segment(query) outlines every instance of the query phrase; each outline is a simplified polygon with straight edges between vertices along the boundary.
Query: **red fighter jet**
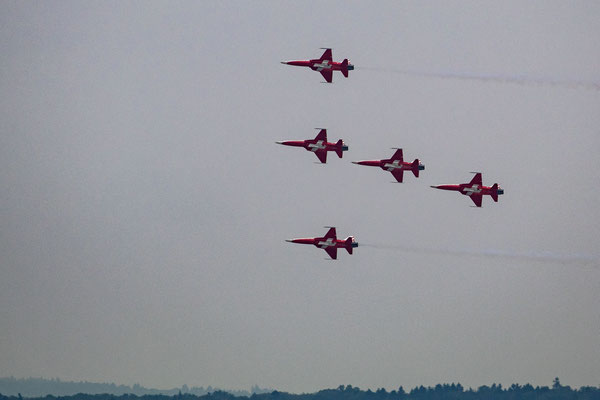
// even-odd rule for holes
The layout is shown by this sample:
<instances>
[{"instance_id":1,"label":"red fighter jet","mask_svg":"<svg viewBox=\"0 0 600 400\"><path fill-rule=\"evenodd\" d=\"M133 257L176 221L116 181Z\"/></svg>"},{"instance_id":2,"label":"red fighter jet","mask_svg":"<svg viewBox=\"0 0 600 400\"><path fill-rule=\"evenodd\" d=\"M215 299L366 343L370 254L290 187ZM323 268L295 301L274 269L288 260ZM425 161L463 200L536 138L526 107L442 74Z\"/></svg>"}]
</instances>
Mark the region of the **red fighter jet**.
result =
<instances>
[{"instance_id":1,"label":"red fighter jet","mask_svg":"<svg viewBox=\"0 0 600 400\"><path fill-rule=\"evenodd\" d=\"M350 236L344 240L342 239L337 239L335 227L325 227L330 228L324 237L288 239L285 241L289 242L303 244L311 244L326 251L329 256L333 259L337 259L337 248L345 248L349 254L353 254L353 248L358 247L358 243L355 241L354 237Z\"/></svg>"},{"instance_id":2,"label":"red fighter jet","mask_svg":"<svg viewBox=\"0 0 600 400\"><path fill-rule=\"evenodd\" d=\"M348 71L354 69L353 65L349 63L348 59L344 59L341 63L332 61L332 49L326 48L324 53L319 59L315 59L299 61L282 61L281 63L283 64L308 67L315 71L319 71L328 83L332 82L333 71L341 71L346 78L348 77Z\"/></svg>"},{"instance_id":3,"label":"red fighter jet","mask_svg":"<svg viewBox=\"0 0 600 400\"><path fill-rule=\"evenodd\" d=\"M296 140L284 141L279 141L275 143L290 146L303 147L307 150L315 153L315 154L321 163L326 163L328 151L335 151L340 159L342 158L343 152L348 150L348 146L340 139L335 143L327 142L327 130L322 128L314 139L294 141Z\"/></svg>"},{"instance_id":4,"label":"red fighter jet","mask_svg":"<svg viewBox=\"0 0 600 400\"><path fill-rule=\"evenodd\" d=\"M495 202L498 202L498 195L504 195L504 190L500 188L496 182L492 187L482 186L482 174L474 171L475 175L469 183L431 186L433 188L457 191L464 195L468 195L478 208L482 206L482 199L483 195L490 195Z\"/></svg>"},{"instance_id":5,"label":"red fighter jet","mask_svg":"<svg viewBox=\"0 0 600 400\"><path fill-rule=\"evenodd\" d=\"M373 166L382 168L384 170L391 172L397 181L398 182L403 183L403 172L406 170L412 171L415 177L419 178L419 171L424 170L425 166L420 163L419 159L415 159L412 163L403 161L403 150L395 147L396 151L390 159L375 160L353 161L353 163L360 165Z\"/></svg>"}]
</instances>

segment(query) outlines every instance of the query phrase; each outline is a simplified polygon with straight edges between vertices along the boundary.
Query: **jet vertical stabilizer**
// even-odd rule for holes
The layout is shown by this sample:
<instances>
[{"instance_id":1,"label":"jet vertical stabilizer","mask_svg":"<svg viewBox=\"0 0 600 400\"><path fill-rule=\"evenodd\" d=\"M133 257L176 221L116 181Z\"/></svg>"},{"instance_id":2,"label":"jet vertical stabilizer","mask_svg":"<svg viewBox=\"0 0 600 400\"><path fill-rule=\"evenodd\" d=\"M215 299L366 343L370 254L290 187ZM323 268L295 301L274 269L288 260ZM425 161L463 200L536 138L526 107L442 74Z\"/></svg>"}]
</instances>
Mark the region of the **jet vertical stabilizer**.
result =
<instances>
[{"instance_id":1,"label":"jet vertical stabilizer","mask_svg":"<svg viewBox=\"0 0 600 400\"><path fill-rule=\"evenodd\" d=\"M490 194L494 202L498 202L498 185L496 182L491 188L491 192Z\"/></svg>"},{"instance_id":2,"label":"jet vertical stabilizer","mask_svg":"<svg viewBox=\"0 0 600 400\"><path fill-rule=\"evenodd\" d=\"M349 254L353 254L353 249L354 247L358 247L358 243L355 241L354 237L350 236L345 240L344 245Z\"/></svg>"},{"instance_id":3,"label":"jet vertical stabilizer","mask_svg":"<svg viewBox=\"0 0 600 400\"><path fill-rule=\"evenodd\" d=\"M423 167L425 166L420 165L420 163L418 159L415 159L411 165L411 169L415 177L419 178L419 171L425 168Z\"/></svg>"},{"instance_id":4,"label":"jet vertical stabilizer","mask_svg":"<svg viewBox=\"0 0 600 400\"><path fill-rule=\"evenodd\" d=\"M344 77L348 78L348 59L344 59L342 63L340 65L340 69L344 76Z\"/></svg>"},{"instance_id":5,"label":"jet vertical stabilizer","mask_svg":"<svg viewBox=\"0 0 600 400\"><path fill-rule=\"evenodd\" d=\"M348 150L348 146L345 145L342 139L339 139L337 143L335 145L335 151L339 158L342 158L343 156L343 152Z\"/></svg>"}]
</instances>

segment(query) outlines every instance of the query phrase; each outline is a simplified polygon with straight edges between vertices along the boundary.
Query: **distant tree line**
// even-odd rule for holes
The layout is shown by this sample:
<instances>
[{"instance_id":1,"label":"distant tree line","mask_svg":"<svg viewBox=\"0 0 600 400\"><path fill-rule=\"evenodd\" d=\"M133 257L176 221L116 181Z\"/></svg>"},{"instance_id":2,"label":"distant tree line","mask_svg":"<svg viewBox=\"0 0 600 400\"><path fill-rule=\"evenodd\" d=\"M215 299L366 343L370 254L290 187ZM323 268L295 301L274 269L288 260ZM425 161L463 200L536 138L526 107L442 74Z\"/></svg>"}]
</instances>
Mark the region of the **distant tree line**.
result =
<instances>
[{"instance_id":1,"label":"distant tree line","mask_svg":"<svg viewBox=\"0 0 600 400\"><path fill-rule=\"evenodd\" d=\"M356 387L342 385L335 389L328 389L310 394L292 394L284 392L274 391L267 393L254 393L248 396L238 396L234 394L219 390L199 396L194 394L179 392L175 395L157 394L138 395L130 394L115 395L111 394L85 394L81 393L69 396L56 396L50 395L27 398L31 400L456 400L582 400L600 400L600 388L596 387L586 386L576 389L561 385L559 379L555 378L552 387L513 384L509 387L504 387L498 383L488 386L484 385L476 389L466 389L460 384L439 384L433 387L418 386L407 392L401 386L396 390L388 391L382 388L375 391L368 390L364 391ZM16 396L8 396L0 394L0 400L23 400L20 394Z\"/></svg>"},{"instance_id":2,"label":"distant tree line","mask_svg":"<svg viewBox=\"0 0 600 400\"><path fill-rule=\"evenodd\" d=\"M0 393L5 395L16 396L20 393L24 398L39 398L44 397L49 394L56 396L70 396L81 393L90 394L110 394L120 396L126 394L133 394L138 396L151 395L162 395L173 396L179 393L201 396L210 393L223 390L209 386L205 387L199 386L189 387L184 384L181 388L165 389L165 390L146 388L138 384L132 386L122 385L117 385L113 383L102 383L82 381L78 382L67 381L63 381L59 379L31 378L18 379L13 377L0 378ZM270 393L273 389L264 389L254 385L249 391L245 390L227 390L227 392L241 397L246 396L250 396L255 393Z\"/></svg>"}]
</instances>

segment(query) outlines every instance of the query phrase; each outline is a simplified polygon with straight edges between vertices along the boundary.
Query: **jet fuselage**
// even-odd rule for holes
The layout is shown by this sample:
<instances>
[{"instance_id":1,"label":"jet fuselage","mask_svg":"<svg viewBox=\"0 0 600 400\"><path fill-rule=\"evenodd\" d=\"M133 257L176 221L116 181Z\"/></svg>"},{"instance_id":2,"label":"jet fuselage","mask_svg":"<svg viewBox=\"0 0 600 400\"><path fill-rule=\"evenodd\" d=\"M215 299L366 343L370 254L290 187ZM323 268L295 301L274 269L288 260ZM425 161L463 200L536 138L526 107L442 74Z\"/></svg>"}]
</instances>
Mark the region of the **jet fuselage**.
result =
<instances>
[{"instance_id":1,"label":"jet fuselage","mask_svg":"<svg viewBox=\"0 0 600 400\"><path fill-rule=\"evenodd\" d=\"M397 147L396 151L392 157L388 159L374 160L351 161L355 164L367 166L379 167L384 170L392 173L397 182L403 182L403 171L411 171L415 177L419 178L419 172L425 169L424 165L420 163L419 159L416 159L412 162L405 162L403 156L403 150Z\"/></svg>"},{"instance_id":2,"label":"jet fuselage","mask_svg":"<svg viewBox=\"0 0 600 400\"><path fill-rule=\"evenodd\" d=\"M303 147L309 151L316 152L320 150L331 151L348 151L349 147L343 143L340 146L336 143L319 140L318 141L312 140L291 140L287 141L279 141L275 143L279 144L296 147Z\"/></svg>"},{"instance_id":3,"label":"jet fuselage","mask_svg":"<svg viewBox=\"0 0 600 400\"><path fill-rule=\"evenodd\" d=\"M430 187L444 190L457 191L464 195L470 196L474 194L485 195L491 195L495 194L500 195L504 194L504 190L497 186L497 187L492 186L490 187L481 185L466 183L464 184L447 184L431 186Z\"/></svg>"},{"instance_id":4,"label":"jet fuselage","mask_svg":"<svg viewBox=\"0 0 600 400\"><path fill-rule=\"evenodd\" d=\"M332 259L337 259L337 249L340 248L346 249L349 254L353 254L353 249L359 246L353 236L348 236L345 240L341 239L337 239L336 231L335 227L331 227L324 237L308 238L304 238L286 239L287 242L313 245L321 249L325 250Z\"/></svg>"},{"instance_id":5,"label":"jet fuselage","mask_svg":"<svg viewBox=\"0 0 600 400\"><path fill-rule=\"evenodd\" d=\"M469 196L477 208L482 206L482 199L485 194L491 196L494 202L498 202L498 196L504 194L504 190L496 183L491 186L484 186L482 183L482 173L476 173L473 179L469 183L457 184L446 184L430 186L433 188L452 191L456 191L464 195Z\"/></svg>"},{"instance_id":6,"label":"jet fuselage","mask_svg":"<svg viewBox=\"0 0 600 400\"><path fill-rule=\"evenodd\" d=\"M314 139L279 141L275 143L289 146L298 147L302 147L309 151L314 152L321 163L326 163L327 157L327 152L332 151L336 153L340 159L343 157L343 152L348 150L348 146L340 139L335 143L327 141L327 129L320 129L320 131Z\"/></svg>"},{"instance_id":7,"label":"jet fuselage","mask_svg":"<svg viewBox=\"0 0 600 400\"><path fill-rule=\"evenodd\" d=\"M333 78L333 71L340 71L347 79L349 70L354 70L354 66L349 63L348 59L344 59L342 62L334 62L332 58L332 49L326 49L320 59L300 60L284 61L280 62L283 64L295 66L308 67L315 71L319 71L327 83L331 83Z\"/></svg>"},{"instance_id":8,"label":"jet fuselage","mask_svg":"<svg viewBox=\"0 0 600 400\"><path fill-rule=\"evenodd\" d=\"M315 71L329 70L336 71L343 71L344 69L348 71L354 70L354 66L348 63L345 67L343 62L338 62L330 61L326 60L322 61L318 59L313 59L309 60L301 60L283 61L280 63L295 66L308 67Z\"/></svg>"}]
</instances>

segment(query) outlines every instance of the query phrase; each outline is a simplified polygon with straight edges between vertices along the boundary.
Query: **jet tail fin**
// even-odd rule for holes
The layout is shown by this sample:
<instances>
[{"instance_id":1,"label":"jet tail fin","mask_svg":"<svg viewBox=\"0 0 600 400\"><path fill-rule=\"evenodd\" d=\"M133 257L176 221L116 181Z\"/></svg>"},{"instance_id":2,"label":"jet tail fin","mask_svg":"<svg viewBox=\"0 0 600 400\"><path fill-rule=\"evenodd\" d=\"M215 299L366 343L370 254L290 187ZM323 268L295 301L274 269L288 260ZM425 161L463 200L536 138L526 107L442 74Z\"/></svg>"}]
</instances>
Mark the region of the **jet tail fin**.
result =
<instances>
[{"instance_id":1,"label":"jet tail fin","mask_svg":"<svg viewBox=\"0 0 600 400\"><path fill-rule=\"evenodd\" d=\"M348 78L348 59L344 59L342 63L341 64L341 71L346 78Z\"/></svg>"},{"instance_id":2,"label":"jet tail fin","mask_svg":"<svg viewBox=\"0 0 600 400\"><path fill-rule=\"evenodd\" d=\"M498 202L498 185L496 182L491 188L491 196L494 201L494 202Z\"/></svg>"},{"instance_id":3,"label":"jet tail fin","mask_svg":"<svg viewBox=\"0 0 600 400\"><path fill-rule=\"evenodd\" d=\"M344 246L345 248L351 256L353 253L353 249L354 247L358 247L358 244L351 235L345 241Z\"/></svg>"},{"instance_id":4,"label":"jet tail fin","mask_svg":"<svg viewBox=\"0 0 600 400\"><path fill-rule=\"evenodd\" d=\"M415 159L411 165L411 169L415 177L419 178L419 163L420 165L419 159Z\"/></svg>"},{"instance_id":5,"label":"jet tail fin","mask_svg":"<svg viewBox=\"0 0 600 400\"><path fill-rule=\"evenodd\" d=\"M340 139L336 144L336 146L335 151L339 158L342 158L344 149L344 144L342 139Z\"/></svg>"}]
</instances>

